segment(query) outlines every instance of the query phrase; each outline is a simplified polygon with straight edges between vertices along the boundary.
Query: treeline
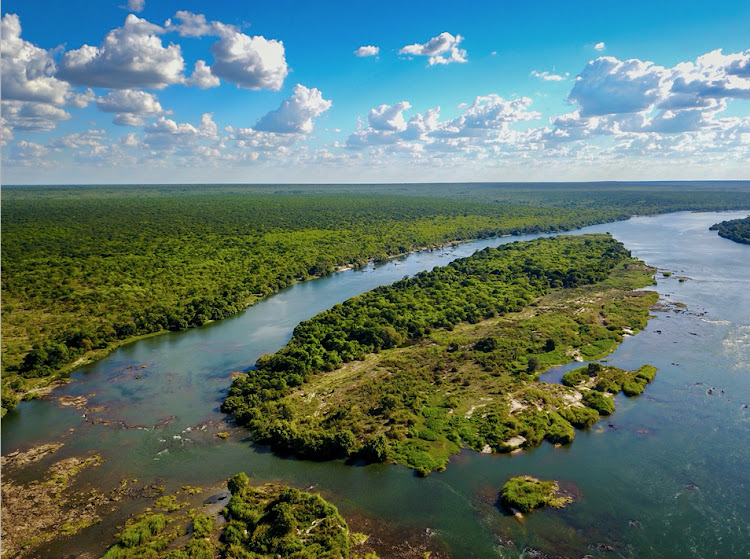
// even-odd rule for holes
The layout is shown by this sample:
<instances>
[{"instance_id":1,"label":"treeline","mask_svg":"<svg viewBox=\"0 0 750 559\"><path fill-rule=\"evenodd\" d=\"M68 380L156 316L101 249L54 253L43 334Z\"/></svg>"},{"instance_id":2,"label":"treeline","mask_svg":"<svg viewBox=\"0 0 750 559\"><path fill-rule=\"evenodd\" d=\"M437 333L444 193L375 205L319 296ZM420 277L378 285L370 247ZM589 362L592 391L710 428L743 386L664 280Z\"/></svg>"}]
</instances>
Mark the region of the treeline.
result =
<instances>
[{"instance_id":1,"label":"treeline","mask_svg":"<svg viewBox=\"0 0 750 559\"><path fill-rule=\"evenodd\" d=\"M343 364L395 346L412 344L436 329L451 330L462 321L472 323L528 308L534 300L555 288L572 288L604 281L616 266L630 261L630 252L607 234L549 238L485 249L469 257L355 297L297 325L289 343L274 355L261 357L256 364L257 369L235 378L221 410L233 414L239 424L249 427L256 441L271 445L275 450L315 459L327 459L356 456L371 460L384 460L388 454L389 443L383 435L361 436L369 430L365 424L356 436L351 429L336 429L336 417L351 417L348 411L338 410L319 424L305 427L293 404L285 399L298 387L302 389L320 373L333 370ZM370 413L390 421L388 410L423 406L427 398L420 372L402 380L409 388L388 400L390 389L398 390L399 377L393 375L391 387L379 389L380 383L373 381L368 385L379 403ZM492 337L478 340L474 348L478 354L502 355L504 340ZM551 337L537 348L542 352L562 351ZM502 436L512 436L510 427L504 428L495 441L496 448L502 448ZM526 357L527 371L533 374L539 362ZM404 363L401 369L408 371L419 370L420 365ZM548 430L540 426L538 444ZM546 328L551 336L559 321ZM443 425L444 419L434 418L433 425ZM416 467L407 456L402 461ZM465 439L477 438L466 431ZM486 359L477 354L478 363ZM602 328L608 338L611 332Z\"/></svg>"},{"instance_id":2,"label":"treeline","mask_svg":"<svg viewBox=\"0 0 750 559\"><path fill-rule=\"evenodd\" d=\"M729 239L738 243L746 244L750 244L750 217L742 219L730 220L721 222L713 225L708 229L718 231L719 236Z\"/></svg>"}]
</instances>

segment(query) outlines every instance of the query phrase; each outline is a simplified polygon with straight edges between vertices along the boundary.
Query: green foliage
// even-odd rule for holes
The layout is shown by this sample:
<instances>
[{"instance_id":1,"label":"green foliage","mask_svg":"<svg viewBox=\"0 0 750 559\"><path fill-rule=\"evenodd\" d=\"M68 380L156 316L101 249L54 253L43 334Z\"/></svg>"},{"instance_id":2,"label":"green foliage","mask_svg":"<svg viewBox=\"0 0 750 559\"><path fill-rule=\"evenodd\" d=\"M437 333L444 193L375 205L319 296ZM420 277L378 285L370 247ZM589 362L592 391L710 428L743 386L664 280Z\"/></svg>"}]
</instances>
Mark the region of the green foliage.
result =
<instances>
[{"instance_id":1,"label":"green foliage","mask_svg":"<svg viewBox=\"0 0 750 559\"><path fill-rule=\"evenodd\" d=\"M553 412L549 414L549 426L544 437L554 444L568 444L572 443L575 437L575 432L572 424L559 413Z\"/></svg>"},{"instance_id":2,"label":"green foliage","mask_svg":"<svg viewBox=\"0 0 750 559\"><path fill-rule=\"evenodd\" d=\"M225 549L224 557L306 557L337 558L348 557L351 544L347 525L334 506L328 503L319 496L289 488L269 485L260 487L240 486L232 483L232 496L225 510L228 522L223 538Z\"/></svg>"},{"instance_id":3,"label":"green foliage","mask_svg":"<svg viewBox=\"0 0 750 559\"><path fill-rule=\"evenodd\" d=\"M615 411L615 407L614 402L611 396L607 396L595 390L584 392L583 399L583 403L597 411L601 415L605 416L610 415Z\"/></svg>"},{"instance_id":4,"label":"green foliage","mask_svg":"<svg viewBox=\"0 0 750 559\"><path fill-rule=\"evenodd\" d=\"M249 478L244 472L240 472L231 478L228 482L228 487L229 491L233 494L242 492L249 484Z\"/></svg>"},{"instance_id":5,"label":"green foliage","mask_svg":"<svg viewBox=\"0 0 750 559\"><path fill-rule=\"evenodd\" d=\"M500 496L500 501L503 506L510 510L514 509L524 513L529 513L535 509L549 505L560 507L570 500L557 496L558 484L554 481L539 480L530 476L520 476L511 478L503 485Z\"/></svg>"},{"instance_id":6,"label":"green foliage","mask_svg":"<svg viewBox=\"0 0 750 559\"><path fill-rule=\"evenodd\" d=\"M716 210L748 207L747 186L736 182L721 185L581 184L346 185L202 186L180 185L97 187L3 187L2 327L4 380L20 374L28 381L10 389L22 393L70 370L83 357L96 358L123 341L167 330L181 330L234 314L253 302L296 281L331 273L339 266L360 265L372 260L449 242L511 234L560 231L645 214L683 210ZM402 344L400 331L362 332L380 338L384 349ZM468 322L482 317L468 308ZM3 409L13 405L14 399L5 399ZM304 376L290 377L291 382L300 382Z\"/></svg>"},{"instance_id":7,"label":"green foliage","mask_svg":"<svg viewBox=\"0 0 750 559\"><path fill-rule=\"evenodd\" d=\"M572 406L559 410L559 414L572 425L577 428L582 429L588 428L598 421L599 417L598 411L590 407L578 406Z\"/></svg>"},{"instance_id":8,"label":"green foliage","mask_svg":"<svg viewBox=\"0 0 750 559\"><path fill-rule=\"evenodd\" d=\"M349 533L348 526L335 507L319 496L281 485L269 484L255 487L250 485L248 477L243 472L231 477L227 484L232 496L222 513L228 523L215 525L212 517L202 514L169 516L147 512L128 525L114 545L108 549L103 559L229 559L233 558L254 559L275 559L280 557L337 559L350 558L350 548L361 543L366 536L357 541ZM187 541L175 538L187 528L188 534L192 518L192 537ZM167 534L164 527L173 522L178 528Z\"/></svg>"},{"instance_id":9,"label":"green foliage","mask_svg":"<svg viewBox=\"0 0 750 559\"><path fill-rule=\"evenodd\" d=\"M109 348L122 340L166 330L181 330L234 314L253 302L296 281L332 273L337 267L363 264L369 260L466 239L542 231L557 231L622 217L622 213L533 208L525 206L409 195L373 194L371 190L346 195L319 193L269 193L267 189L179 187L105 189L93 187L60 188L6 187L3 192L2 326L4 372L34 378L53 375L83 355ZM400 335L390 330L375 333L384 348L400 344Z\"/></svg>"},{"instance_id":10,"label":"green foliage","mask_svg":"<svg viewBox=\"0 0 750 559\"><path fill-rule=\"evenodd\" d=\"M652 381L655 376L657 370L654 366L644 365L635 371L627 371L614 367L604 367L597 363L590 363L587 367L576 369L564 374L562 378L562 382L565 386L589 388L599 393L606 392L616 394L621 391L629 397L640 395L648 383ZM606 410L614 410L614 403L611 407L608 400L603 400L594 394L586 394L583 401L603 415L607 415ZM603 408L606 413L601 413Z\"/></svg>"},{"instance_id":11,"label":"green foliage","mask_svg":"<svg viewBox=\"0 0 750 559\"><path fill-rule=\"evenodd\" d=\"M201 514L197 514L193 520L193 529L194 537L203 538L207 537L211 532L213 528L213 520L206 516Z\"/></svg>"},{"instance_id":12,"label":"green foliage","mask_svg":"<svg viewBox=\"0 0 750 559\"><path fill-rule=\"evenodd\" d=\"M709 228L711 230L717 230L720 236L742 244L750 244L750 216L743 219L730 220L715 224Z\"/></svg>"},{"instance_id":13,"label":"green foliage","mask_svg":"<svg viewBox=\"0 0 750 559\"><path fill-rule=\"evenodd\" d=\"M568 361L571 347L595 347L600 340L616 344L622 334L590 320L594 311L601 319L629 325L647 314L656 294L629 290L650 283L652 272L630 258L621 245L606 235L539 239L481 251L470 257L351 299L298 325L288 345L276 354L259 359L256 370L235 378L222 408L251 429L256 442L269 444L274 451L319 460L352 457L373 461L393 460L411 467L421 475L444 468L449 458L463 447L481 451L503 451L540 444L545 439L557 444L569 444L575 437L574 425L585 429L600 417L595 409L573 406L575 391L535 382L535 375L547 366ZM406 340L397 349L380 346L378 332L390 327ZM582 372L584 379L593 380L611 370L594 363ZM580 313L578 307L584 299L592 308ZM517 400L513 413L506 403L509 396ZM627 372L616 369L617 381ZM553 289L552 283L572 285Z\"/></svg>"},{"instance_id":14,"label":"green foliage","mask_svg":"<svg viewBox=\"0 0 750 559\"><path fill-rule=\"evenodd\" d=\"M171 536L160 536L167 524L167 517L162 514L146 514L127 527L120 535L116 543L108 549L102 559L129 559L158 557L158 552L162 551L169 543Z\"/></svg>"}]
</instances>

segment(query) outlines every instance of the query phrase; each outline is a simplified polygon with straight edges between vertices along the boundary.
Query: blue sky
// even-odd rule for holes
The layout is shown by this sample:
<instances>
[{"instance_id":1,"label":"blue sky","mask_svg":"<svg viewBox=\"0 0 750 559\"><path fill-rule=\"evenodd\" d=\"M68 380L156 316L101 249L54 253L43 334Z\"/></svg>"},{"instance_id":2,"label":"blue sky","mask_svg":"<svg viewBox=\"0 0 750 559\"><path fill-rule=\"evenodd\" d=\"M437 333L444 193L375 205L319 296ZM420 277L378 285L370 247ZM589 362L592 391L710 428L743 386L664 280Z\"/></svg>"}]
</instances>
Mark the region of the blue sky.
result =
<instances>
[{"instance_id":1,"label":"blue sky","mask_svg":"<svg viewBox=\"0 0 750 559\"><path fill-rule=\"evenodd\" d=\"M56 2L6 0L2 7L2 184L185 182L351 182L748 179L750 172L750 2L743 2L526 2L327 2L214 2L141 0Z\"/></svg>"}]
</instances>

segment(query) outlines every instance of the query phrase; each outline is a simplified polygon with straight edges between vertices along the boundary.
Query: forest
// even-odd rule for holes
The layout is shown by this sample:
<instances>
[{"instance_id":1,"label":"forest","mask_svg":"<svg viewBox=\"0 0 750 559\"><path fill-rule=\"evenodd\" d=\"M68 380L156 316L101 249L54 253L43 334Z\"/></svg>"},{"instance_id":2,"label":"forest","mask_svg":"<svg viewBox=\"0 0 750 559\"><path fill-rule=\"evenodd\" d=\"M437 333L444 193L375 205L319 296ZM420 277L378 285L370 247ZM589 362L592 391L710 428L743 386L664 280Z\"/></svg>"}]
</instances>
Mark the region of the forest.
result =
<instances>
[{"instance_id":1,"label":"forest","mask_svg":"<svg viewBox=\"0 0 750 559\"><path fill-rule=\"evenodd\" d=\"M647 366L632 372L592 363L581 378L568 377L568 386L545 384L536 380L540 372L555 364L601 358L615 349L625 333L643 329L657 293L633 290L651 284L653 270L633 259L623 245L605 234L546 238L488 248L450 264L357 296L297 325L289 343L277 353L259 358L255 368L235 378L221 409L250 430L256 442L270 445L275 452L318 460L344 458L367 461L392 461L412 467L421 475L445 468L450 456L465 447L484 452L507 452L519 447L537 446L545 439L556 444L569 444L575 437L574 427L585 428L614 411L613 395L623 390L629 397L639 394L657 371Z\"/></svg>"},{"instance_id":2,"label":"forest","mask_svg":"<svg viewBox=\"0 0 750 559\"><path fill-rule=\"evenodd\" d=\"M102 356L120 344L144 336L198 326L235 314L258 300L293 283L422 248L492 236L562 231L642 214L681 210L713 210L749 207L750 191L745 183L687 184L608 183L564 185L483 184L435 185L224 185L3 187L2 218L2 414L16 405L20 397L33 398L35 389L70 373L74 367Z\"/></svg>"},{"instance_id":3,"label":"forest","mask_svg":"<svg viewBox=\"0 0 750 559\"><path fill-rule=\"evenodd\" d=\"M708 229L718 231L719 236L723 237L738 243L745 244L750 244L750 215L748 218L724 221L713 225Z\"/></svg>"}]
</instances>

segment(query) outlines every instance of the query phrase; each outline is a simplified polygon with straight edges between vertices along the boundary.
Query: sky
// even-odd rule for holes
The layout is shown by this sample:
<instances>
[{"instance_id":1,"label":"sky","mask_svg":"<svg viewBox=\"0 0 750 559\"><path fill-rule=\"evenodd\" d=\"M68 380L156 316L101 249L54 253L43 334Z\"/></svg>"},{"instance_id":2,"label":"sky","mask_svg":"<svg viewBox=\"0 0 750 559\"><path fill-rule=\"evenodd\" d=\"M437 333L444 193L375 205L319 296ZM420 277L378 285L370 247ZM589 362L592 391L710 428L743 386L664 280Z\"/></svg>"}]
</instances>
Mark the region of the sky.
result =
<instances>
[{"instance_id":1,"label":"sky","mask_svg":"<svg viewBox=\"0 0 750 559\"><path fill-rule=\"evenodd\" d=\"M265 183L654 180L750 180L750 1L705 0L604 2L512 1L471 2L415 1L312 2L105 0L89 1L5 0L2 4L2 184Z\"/></svg>"}]
</instances>

